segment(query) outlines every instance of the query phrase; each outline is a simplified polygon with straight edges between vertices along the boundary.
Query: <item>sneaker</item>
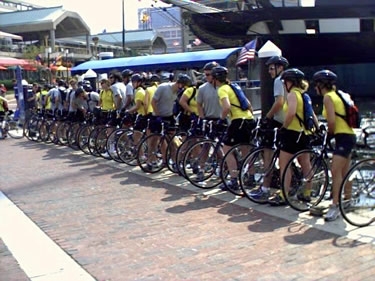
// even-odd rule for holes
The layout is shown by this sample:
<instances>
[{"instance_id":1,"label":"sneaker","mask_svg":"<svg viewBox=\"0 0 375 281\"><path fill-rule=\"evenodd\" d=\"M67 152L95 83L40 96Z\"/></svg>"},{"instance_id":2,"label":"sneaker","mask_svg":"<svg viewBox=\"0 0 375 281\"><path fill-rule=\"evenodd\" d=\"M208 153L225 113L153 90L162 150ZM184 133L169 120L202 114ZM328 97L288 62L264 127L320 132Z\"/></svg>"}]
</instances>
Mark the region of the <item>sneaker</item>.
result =
<instances>
[{"instance_id":1,"label":"sneaker","mask_svg":"<svg viewBox=\"0 0 375 281\"><path fill-rule=\"evenodd\" d=\"M340 211L338 206L336 205L330 205L330 206L327 213L324 218L326 222L327 221L333 221L337 219L340 215Z\"/></svg>"},{"instance_id":2,"label":"sneaker","mask_svg":"<svg viewBox=\"0 0 375 281\"><path fill-rule=\"evenodd\" d=\"M345 199L342 203L342 206L344 210L349 210L351 209L353 204L352 205L352 200L350 199L346 200Z\"/></svg>"},{"instance_id":3,"label":"sneaker","mask_svg":"<svg viewBox=\"0 0 375 281\"><path fill-rule=\"evenodd\" d=\"M157 164L153 162L154 163L147 163L147 170L151 171L157 168Z\"/></svg>"},{"instance_id":4,"label":"sneaker","mask_svg":"<svg viewBox=\"0 0 375 281\"><path fill-rule=\"evenodd\" d=\"M240 185L239 187L238 180L234 178L230 180L227 184L227 188L231 190L236 190L234 191L240 190Z\"/></svg>"},{"instance_id":5,"label":"sneaker","mask_svg":"<svg viewBox=\"0 0 375 281\"><path fill-rule=\"evenodd\" d=\"M268 199L268 203L272 206L285 206L286 204L286 202L284 198L282 198L280 194L277 193Z\"/></svg>"},{"instance_id":6,"label":"sneaker","mask_svg":"<svg viewBox=\"0 0 375 281\"><path fill-rule=\"evenodd\" d=\"M257 200L268 200L269 196L270 198L270 193L269 191L265 191L261 188L263 187L259 187L258 189L254 190L251 191L249 195L252 199Z\"/></svg>"}]
</instances>

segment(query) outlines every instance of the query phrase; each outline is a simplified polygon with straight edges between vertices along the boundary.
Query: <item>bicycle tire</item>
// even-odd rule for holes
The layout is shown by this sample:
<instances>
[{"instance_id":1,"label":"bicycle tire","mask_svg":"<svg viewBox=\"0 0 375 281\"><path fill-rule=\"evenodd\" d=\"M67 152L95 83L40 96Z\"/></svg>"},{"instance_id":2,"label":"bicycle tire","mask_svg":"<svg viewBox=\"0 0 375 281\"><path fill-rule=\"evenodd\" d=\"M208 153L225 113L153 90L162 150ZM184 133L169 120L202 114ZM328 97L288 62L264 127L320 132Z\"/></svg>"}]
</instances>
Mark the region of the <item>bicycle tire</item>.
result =
<instances>
[{"instance_id":1,"label":"bicycle tire","mask_svg":"<svg viewBox=\"0 0 375 281\"><path fill-rule=\"evenodd\" d=\"M117 128L117 129L111 132L107 139L106 146L107 151L112 160L113 160L120 163L124 163L119 156L116 148L116 144L119 138L127 129L119 128Z\"/></svg>"},{"instance_id":2,"label":"bicycle tire","mask_svg":"<svg viewBox=\"0 0 375 281\"><path fill-rule=\"evenodd\" d=\"M77 136L79 130L81 125L77 122L75 122L70 125L70 126L67 133L68 145L71 148L75 150L79 150Z\"/></svg>"},{"instance_id":3,"label":"bicycle tire","mask_svg":"<svg viewBox=\"0 0 375 281\"><path fill-rule=\"evenodd\" d=\"M164 167L164 160L162 148L165 144L165 148L168 143L165 136L161 134L151 134L144 139L140 142L137 151L137 164L144 172L149 173L156 173L161 171Z\"/></svg>"},{"instance_id":4,"label":"bicycle tire","mask_svg":"<svg viewBox=\"0 0 375 281\"><path fill-rule=\"evenodd\" d=\"M88 146L89 137L91 132L95 127L93 125L89 125L87 124L80 128L80 129L78 133L78 146L80 150L86 154L90 155L90 152Z\"/></svg>"},{"instance_id":5,"label":"bicycle tire","mask_svg":"<svg viewBox=\"0 0 375 281\"><path fill-rule=\"evenodd\" d=\"M222 181L223 185L226 190L237 196L244 196L244 193L240 186L241 186L239 178L240 172L242 165L242 163L245 158L254 147L253 145L249 144L238 144L231 147L225 155L221 163L220 174ZM228 164L232 157L232 165L231 170L235 175L236 183L234 186L228 183L233 183L233 179L229 170L228 169Z\"/></svg>"},{"instance_id":6,"label":"bicycle tire","mask_svg":"<svg viewBox=\"0 0 375 281\"><path fill-rule=\"evenodd\" d=\"M329 182L328 166L323 157L323 156L311 149L305 149L294 154L287 164L281 178L281 186L284 197L289 206L298 211L303 212L308 211L311 207L316 206L324 199ZM304 156L310 158L311 167L304 177L301 167L298 162L298 158ZM291 183L288 189L286 183L287 179L287 172L289 169L291 173ZM310 201L306 195L306 189L310 189L307 184L311 181L311 191L309 195Z\"/></svg>"},{"instance_id":7,"label":"bicycle tire","mask_svg":"<svg viewBox=\"0 0 375 281\"><path fill-rule=\"evenodd\" d=\"M277 156L273 155L272 158L268 166L266 166L264 159L265 149L269 148L259 147L250 152L246 157L243 162L241 167L239 179L241 188L245 196L251 201L258 204L264 204L268 203L268 196L264 197L259 197L251 196L251 192L255 191L260 189L264 181L265 177L269 176L272 177L271 183L271 187L277 190L280 188L280 184L279 169L273 166L276 161L272 159ZM273 151L273 153L277 153L277 151Z\"/></svg>"},{"instance_id":8,"label":"bicycle tire","mask_svg":"<svg viewBox=\"0 0 375 281\"><path fill-rule=\"evenodd\" d=\"M339 205L340 211L344 219L353 226L364 227L372 224L375 220L375 158L365 159L358 162L350 168L343 181L340 187L339 196ZM350 200L346 196L345 186L350 187Z\"/></svg>"},{"instance_id":9,"label":"bicycle tire","mask_svg":"<svg viewBox=\"0 0 375 281\"><path fill-rule=\"evenodd\" d=\"M220 165L224 155L221 144L219 148L217 142L212 140L206 139L196 143L189 148L185 155L183 167L184 167L184 173L188 181L195 186L204 189L210 189L215 187L221 184L222 180L220 176Z\"/></svg>"},{"instance_id":10,"label":"bicycle tire","mask_svg":"<svg viewBox=\"0 0 375 281\"><path fill-rule=\"evenodd\" d=\"M184 177L185 179L186 177L186 176L184 172L184 158L187 152L191 146L202 140L208 139L201 136L188 136L178 148L176 154L176 161L178 173L179 175Z\"/></svg>"}]
</instances>

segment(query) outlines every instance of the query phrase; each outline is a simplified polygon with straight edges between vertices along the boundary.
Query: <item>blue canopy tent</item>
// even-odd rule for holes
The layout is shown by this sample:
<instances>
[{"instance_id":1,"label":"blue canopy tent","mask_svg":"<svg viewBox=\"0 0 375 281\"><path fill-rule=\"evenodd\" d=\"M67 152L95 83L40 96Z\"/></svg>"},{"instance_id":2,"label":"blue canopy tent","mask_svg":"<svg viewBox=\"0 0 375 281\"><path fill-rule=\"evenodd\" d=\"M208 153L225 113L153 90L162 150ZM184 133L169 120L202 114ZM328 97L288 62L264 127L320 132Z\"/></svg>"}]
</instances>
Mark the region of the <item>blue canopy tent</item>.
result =
<instances>
[{"instance_id":1,"label":"blue canopy tent","mask_svg":"<svg viewBox=\"0 0 375 281\"><path fill-rule=\"evenodd\" d=\"M84 73L89 69L93 70L97 73L107 73L115 69L121 71L127 68L131 69L134 71L145 71L168 70L202 68L204 64L211 61L215 61L224 66L227 64L227 59L233 54L238 52L241 48L230 48L226 49L219 49L206 51L188 52L184 53L164 54L145 56L129 57L85 62L72 68L71 71L72 75L78 74L80 75Z\"/></svg>"}]
</instances>

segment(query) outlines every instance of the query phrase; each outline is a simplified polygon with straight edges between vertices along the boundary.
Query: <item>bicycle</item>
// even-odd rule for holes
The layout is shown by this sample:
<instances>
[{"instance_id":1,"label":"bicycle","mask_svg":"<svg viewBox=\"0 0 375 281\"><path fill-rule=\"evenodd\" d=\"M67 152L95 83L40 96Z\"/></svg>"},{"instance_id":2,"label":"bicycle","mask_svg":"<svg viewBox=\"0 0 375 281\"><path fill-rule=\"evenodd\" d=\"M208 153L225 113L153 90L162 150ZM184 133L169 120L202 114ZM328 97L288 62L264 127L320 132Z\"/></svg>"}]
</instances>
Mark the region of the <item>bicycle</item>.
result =
<instances>
[{"instance_id":1,"label":"bicycle","mask_svg":"<svg viewBox=\"0 0 375 281\"><path fill-rule=\"evenodd\" d=\"M328 143L327 141L328 133L324 126L320 126L320 131L322 135L317 134L313 135L311 140L312 148L302 150L294 154L287 164L281 178L281 186L284 197L289 206L298 211L302 212L307 211L312 207L317 206L325 197L328 187L330 178L329 175L329 164L330 158L328 154ZM309 159L310 167L303 167L300 163L300 159ZM293 166L299 167L297 169L293 168Z\"/></svg>"},{"instance_id":2,"label":"bicycle","mask_svg":"<svg viewBox=\"0 0 375 281\"><path fill-rule=\"evenodd\" d=\"M4 139L5 137L9 135L10 137L15 139L19 139L23 138L24 135L23 130L23 125L20 120L14 120L13 111L9 110L2 116L0 116L0 120L1 124L0 129L0 139Z\"/></svg>"},{"instance_id":3,"label":"bicycle","mask_svg":"<svg viewBox=\"0 0 375 281\"><path fill-rule=\"evenodd\" d=\"M358 149L355 154L361 154L369 158L360 160L351 167L345 176L340 187L339 196L339 206L341 214L346 221L352 225L360 227L368 226L375 221L375 152L373 148L375 133L375 127L370 127L363 129L365 136L364 140L365 146L363 150Z\"/></svg>"},{"instance_id":4,"label":"bicycle","mask_svg":"<svg viewBox=\"0 0 375 281\"><path fill-rule=\"evenodd\" d=\"M189 182L195 186L204 189L210 189L215 187L222 183L222 180L220 174L221 164L224 157L223 144L223 140L226 134L227 126L226 124L212 126L214 125L210 120L210 129L209 134L212 139L204 139L193 144L186 152L183 162L184 175Z\"/></svg>"}]
</instances>

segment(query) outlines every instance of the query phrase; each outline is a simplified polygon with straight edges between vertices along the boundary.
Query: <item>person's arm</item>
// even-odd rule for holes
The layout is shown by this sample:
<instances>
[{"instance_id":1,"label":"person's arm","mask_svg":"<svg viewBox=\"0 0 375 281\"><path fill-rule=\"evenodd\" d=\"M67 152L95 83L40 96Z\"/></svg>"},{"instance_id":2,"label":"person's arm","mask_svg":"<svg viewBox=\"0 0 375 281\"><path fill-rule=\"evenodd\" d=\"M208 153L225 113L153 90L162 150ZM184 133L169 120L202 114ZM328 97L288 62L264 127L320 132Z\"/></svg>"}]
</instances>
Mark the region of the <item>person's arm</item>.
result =
<instances>
[{"instance_id":1,"label":"person's arm","mask_svg":"<svg viewBox=\"0 0 375 281\"><path fill-rule=\"evenodd\" d=\"M288 93L287 100L288 106L288 110L286 113L285 119L284 122L283 127L286 128L289 126L296 114L297 108L297 101L296 97L294 93Z\"/></svg>"},{"instance_id":2,"label":"person's arm","mask_svg":"<svg viewBox=\"0 0 375 281\"><path fill-rule=\"evenodd\" d=\"M188 104L189 97L184 93L181 97L179 101L179 103L184 110L184 112L188 113L192 113L192 111L189 105Z\"/></svg>"},{"instance_id":3,"label":"person's arm","mask_svg":"<svg viewBox=\"0 0 375 281\"><path fill-rule=\"evenodd\" d=\"M141 108L143 105L142 101L141 100L137 100L134 106L128 110L129 113L133 113L137 112L137 110Z\"/></svg>"},{"instance_id":4,"label":"person's arm","mask_svg":"<svg viewBox=\"0 0 375 281\"><path fill-rule=\"evenodd\" d=\"M271 108L266 115L266 116L268 119L272 119L276 113L280 111L282 109L284 102L284 97L282 96L277 96Z\"/></svg>"},{"instance_id":5,"label":"person's arm","mask_svg":"<svg viewBox=\"0 0 375 281\"><path fill-rule=\"evenodd\" d=\"M222 109L221 118L222 120L226 119L230 111L230 107L231 107L228 97L224 97L221 99Z\"/></svg>"},{"instance_id":6,"label":"person's arm","mask_svg":"<svg viewBox=\"0 0 375 281\"><path fill-rule=\"evenodd\" d=\"M159 112L157 106L157 101L154 97L151 102L152 108L153 106L153 111L155 116L159 116Z\"/></svg>"},{"instance_id":7,"label":"person's arm","mask_svg":"<svg viewBox=\"0 0 375 281\"><path fill-rule=\"evenodd\" d=\"M334 105L332 100L329 96L325 95L323 101L326 111L327 117L328 133L333 135L335 130L335 119L336 117Z\"/></svg>"}]
</instances>

